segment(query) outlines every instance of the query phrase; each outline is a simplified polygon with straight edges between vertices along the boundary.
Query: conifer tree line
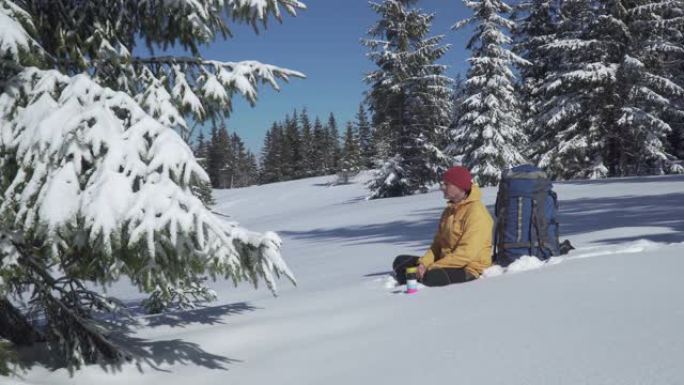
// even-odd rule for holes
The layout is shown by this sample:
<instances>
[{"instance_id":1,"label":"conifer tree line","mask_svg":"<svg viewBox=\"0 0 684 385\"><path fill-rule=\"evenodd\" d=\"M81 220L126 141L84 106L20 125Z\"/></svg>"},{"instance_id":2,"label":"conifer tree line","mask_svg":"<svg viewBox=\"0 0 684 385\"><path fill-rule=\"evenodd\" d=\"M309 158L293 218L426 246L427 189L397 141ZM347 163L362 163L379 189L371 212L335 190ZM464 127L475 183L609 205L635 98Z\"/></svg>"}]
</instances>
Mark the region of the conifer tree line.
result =
<instances>
[{"instance_id":1,"label":"conifer tree line","mask_svg":"<svg viewBox=\"0 0 684 385\"><path fill-rule=\"evenodd\" d=\"M342 128L338 123L334 113L330 113L324 122L319 117L311 118L306 109L295 110L282 121L274 122L265 135L261 156L261 163L259 171L259 183L267 183L340 173L355 173L362 169L372 168L375 152L374 139L364 106L360 105L354 122L347 122Z\"/></svg>"},{"instance_id":2,"label":"conifer tree line","mask_svg":"<svg viewBox=\"0 0 684 385\"><path fill-rule=\"evenodd\" d=\"M258 183L258 166L256 156L246 148L244 142L236 132L229 134L228 130L224 124L219 127L213 126L208 141L201 131L198 136L194 154L207 171L213 188L233 188L249 186Z\"/></svg>"},{"instance_id":3,"label":"conifer tree line","mask_svg":"<svg viewBox=\"0 0 684 385\"><path fill-rule=\"evenodd\" d=\"M418 0L385 0L369 4L378 17L363 43L369 50L367 57L378 67L365 77L376 158L380 166L369 186L373 198L400 196L424 191L439 178L440 171L456 163L469 168L480 185L496 185L503 170L522 163L535 163L557 179L592 178L684 172L684 2L679 0L524 0L514 7L501 0L476 0L464 2L473 15L452 25L455 31L471 25L473 31L466 48L470 49L469 68L464 78L452 79L445 75L447 67L436 63L449 49L440 36L432 36L430 32L434 15L423 11Z\"/></svg>"}]
</instances>

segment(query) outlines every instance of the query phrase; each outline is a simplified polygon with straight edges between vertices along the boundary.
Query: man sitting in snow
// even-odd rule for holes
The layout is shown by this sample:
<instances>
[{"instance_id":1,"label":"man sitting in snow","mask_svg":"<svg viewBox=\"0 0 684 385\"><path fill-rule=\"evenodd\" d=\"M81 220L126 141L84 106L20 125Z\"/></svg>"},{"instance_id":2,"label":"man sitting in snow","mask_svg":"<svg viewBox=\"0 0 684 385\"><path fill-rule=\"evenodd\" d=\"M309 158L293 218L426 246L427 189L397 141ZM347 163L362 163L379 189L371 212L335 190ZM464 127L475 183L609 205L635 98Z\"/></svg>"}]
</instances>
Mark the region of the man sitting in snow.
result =
<instances>
[{"instance_id":1,"label":"man sitting in snow","mask_svg":"<svg viewBox=\"0 0 684 385\"><path fill-rule=\"evenodd\" d=\"M403 255L398 256L393 263L393 269L400 284L406 284L406 268L417 266L418 281L427 286L442 286L469 281L479 277L483 270L492 265L492 232L493 220L486 207L481 201L481 192L477 184L473 183L471 175L465 167L452 167L443 174L443 182L439 185L448 203L442 214L438 229L430 248L422 257Z\"/></svg>"}]
</instances>

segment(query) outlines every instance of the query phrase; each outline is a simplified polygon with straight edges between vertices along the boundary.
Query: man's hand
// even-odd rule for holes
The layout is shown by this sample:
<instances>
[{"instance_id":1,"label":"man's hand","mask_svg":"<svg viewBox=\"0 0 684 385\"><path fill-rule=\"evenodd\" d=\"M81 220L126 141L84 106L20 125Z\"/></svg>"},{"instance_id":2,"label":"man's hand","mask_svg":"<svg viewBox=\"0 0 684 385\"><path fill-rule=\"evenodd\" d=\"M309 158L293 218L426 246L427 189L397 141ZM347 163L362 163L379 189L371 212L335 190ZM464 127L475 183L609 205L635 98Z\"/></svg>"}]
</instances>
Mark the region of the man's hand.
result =
<instances>
[{"instance_id":1,"label":"man's hand","mask_svg":"<svg viewBox=\"0 0 684 385\"><path fill-rule=\"evenodd\" d=\"M425 265L422 264L422 263L417 266L417 278L418 280L422 280L423 277L427 269L426 269Z\"/></svg>"}]
</instances>

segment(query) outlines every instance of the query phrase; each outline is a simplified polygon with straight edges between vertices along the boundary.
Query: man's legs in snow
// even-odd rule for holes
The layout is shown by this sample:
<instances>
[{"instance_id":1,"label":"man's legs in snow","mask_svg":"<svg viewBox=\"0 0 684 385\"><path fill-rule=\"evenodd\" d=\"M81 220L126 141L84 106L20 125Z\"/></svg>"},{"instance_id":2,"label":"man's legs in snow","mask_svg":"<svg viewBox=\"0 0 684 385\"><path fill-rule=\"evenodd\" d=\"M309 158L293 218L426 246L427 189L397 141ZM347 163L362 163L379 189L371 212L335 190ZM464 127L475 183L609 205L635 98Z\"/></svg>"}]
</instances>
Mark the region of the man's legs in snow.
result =
<instances>
[{"instance_id":1,"label":"man's legs in snow","mask_svg":"<svg viewBox=\"0 0 684 385\"><path fill-rule=\"evenodd\" d=\"M420 281L420 282L426 286L445 286L450 284L467 282L475 278L472 276L463 269L439 268L433 268L428 270ZM406 268L413 267L418 265L419 257L410 255L400 255L395 258L393 265L393 269L398 283L402 285L406 283Z\"/></svg>"}]
</instances>

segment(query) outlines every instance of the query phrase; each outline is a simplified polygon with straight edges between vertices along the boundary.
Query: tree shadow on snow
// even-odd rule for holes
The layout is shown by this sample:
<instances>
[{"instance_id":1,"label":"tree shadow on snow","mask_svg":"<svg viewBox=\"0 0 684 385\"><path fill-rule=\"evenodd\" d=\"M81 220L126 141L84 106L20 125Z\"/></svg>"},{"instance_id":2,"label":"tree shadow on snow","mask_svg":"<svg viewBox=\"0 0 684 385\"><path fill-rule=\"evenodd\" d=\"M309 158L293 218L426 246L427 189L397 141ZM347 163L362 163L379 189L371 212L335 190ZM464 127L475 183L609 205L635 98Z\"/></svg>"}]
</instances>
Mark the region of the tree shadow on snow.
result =
<instances>
[{"instance_id":1,"label":"tree shadow on snow","mask_svg":"<svg viewBox=\"0 0 684 385\"><path fill-rule=\"evenodd\" d=\"M346 205L355 204L359 202L366 201L366 197L364 196L357 196L357 197L349 199L343 202L338 204L339 205Z\"/></svg>"},{"instance_id":2,"label":"tree shadow on snow","mask_svg":"<svg viewBox=\"0 0 684 385\"><path fill-rule=\"evenodd\" d=\"M582 180L554 181L554 184L573 185L602 185L620 183L632 183L645 184L669 182L684 182L684 175L665 175L661 176L650 176L630 177L608 178L604 179Z\"/></svg>"},{"instance_id":3,"label":"tree shadow on snow","mask_svg":"<svg viewBox=\"0 0 684 385\"><path fill-rule=\"evenodd\" d=\"M422 210L410 212L403 219L389 222L358 226L319 229L306 231L279 231L281 235L297 239L318 240L327 242L340 242L350 245L360 245L367 244L388 243L411 247L427 247L431 242L437 227L443 207L434 209Z\"/></svg>"},{"instance_id":4,"label":"tree shadow on snow","mask_svg":"<svg viewBox=\"0 0 684 385\"><path fill-rule=\"evenodd\" d=\"M645 239L655 242L664 242L671 243L684 242L684 192L661 195L579 199L570 201L561 201L559 216L561 238L570 237L574 234L593 232L617 228L640 227L661 227L665 231L669 230L671 232L656 234L642 234L631 236L617 237L597 240L602 243L614 244L628 242L640 239Z\"/></svg>"},{"instance_id":5,"label":"tree shadow on snow","mask_svg":"<svg viewBox=\"0 0 684 385\"><path fill-rule=\"evenodd\" d=\"M260 309L243 302L218 306L166 312L159 314L151 315L144 317L147 322L146 326L151 327L166 326L174 328L177 327L183 327L193 324L211 325L220 324L224 324L224 318L228 316L241 314L250 311L254 311Z\"/></svg>"},{"instance_id":6,"label":"tree shadow on snow","mask_svg":"<svg viewBox=\"0 0 684 385\"><path fill-rule=\"evenodd\" d=\"M163 314L146 316L137 324L115 320L111 320L105 323L110 331L109 339L117 345L123 348L126 358L119 361L106 362L98 364L104 372L119 373L127 363L134 363L139 371L143 373L146 366L159 371L173 371L163 368L178 365L194 365L208 369L227 370L227 365L242 361L207 352L199 344L182 340L178 338L167 340L154 340L136 337L136 329L142 327L156 327L165 326L175 328L198 324L203 325L211 325L224 324L226 317L259 309L243 302L239 303L181 311L176 311ZM44 367L52 371L64 368L64 362L54 355L50 353L44 344L37 345L17 349L19 361L16 373L21 378L21 372L26 372L36 365ZM137 313L134 308L133 314Z\"/></svg>"},{"instance_id":7,"label":"tree shadow on snow","mask_svg":"<svg viewBox=\"0 0 684 385\"><path fill-rule=\"evenodd\" d=\"M640 234L632 236L613 236L595 241L610 244L615 244L645 239L655 242L675 243L684 241L684 190L683 192L657 195L606 197L565 200L560 196L560 205L559 218L561 239L570 238L574 235L618 228L639 227L660 227L664 230L659 234ZM310 231L281 231L281 235L298 239L319 240L329 245L390 244L413 248L427 248L433 238L443 207L419 210L407 213L403 219L388 222L357 226L318 229ZM684 180L682 176L653 178L655 183L665 180ZM489 204L488 209L493 216L494 206ZM586 181L576 183L608 183L606 182ZM643 178L634 178L634 182L643 181Z\"/></svg>"}]
</instances>

